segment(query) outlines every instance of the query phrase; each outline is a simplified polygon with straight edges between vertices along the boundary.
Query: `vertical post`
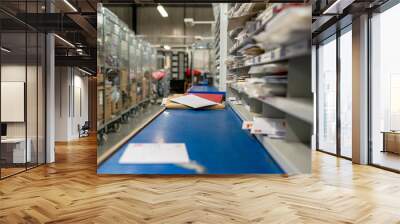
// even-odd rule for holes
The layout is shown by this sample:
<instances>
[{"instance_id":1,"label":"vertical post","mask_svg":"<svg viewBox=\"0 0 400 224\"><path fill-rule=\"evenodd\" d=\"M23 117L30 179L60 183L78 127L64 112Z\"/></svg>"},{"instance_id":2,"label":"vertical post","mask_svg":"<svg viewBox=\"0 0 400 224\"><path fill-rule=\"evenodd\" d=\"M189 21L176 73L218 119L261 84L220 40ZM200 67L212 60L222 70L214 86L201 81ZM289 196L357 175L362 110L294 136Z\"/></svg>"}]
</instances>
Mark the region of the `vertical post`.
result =
<instances>
[{"instance_id":1,"label":"vertical post","mask_svg":"<svg viewBox=\"0 0 400 224\"><path fill-rule=\"evenodd\" d=\"M2 111L1 102L1 86L2 74L1 69L2 71L2 55L0 51L0 130L1 128L2 123L1 120L1 109ZM1 157L2 148L2 144L0 144L0 181L2 178L2 164L1 160L2 156ZM2 47L2 33L1 29L2 27L2 23L0 23L0 47Z\"/></svg>"},{"instance_id":2,"label":"vertical post","mask_svg":"<svg viewBox=\"0 0 400 224\"><path fill-rule=\"evenodd\" d=\"M55 130L55 47L54 34L49 32L46 36L46 163L50 163L55 162L55 146L54 142ZM47 12L53 12L54 9L50 1L47 1L46 4Z\"/></svg>"},{"instance_id":3,"label":"vertical post","mask_svg":"<svg viewBox=\"0 0 400 224\"><path fill-rule=\"evenodd\" d=\"M340 38L341 34L340 27L337 27L336 36L336 154L337 156L341 156L341 99L341 62L340 53L341 55L340 48L340 43L341 45Z\"/></svg>"},{"instance_id":4,"label":"vertical post","mask_svg":"<svg viewBox=\"0 0 400 224\"><path fill-rule=\"evenodd\" d=\"M318 105L317 102L317 47L316 45L312 45L312 64L311 68L312 72L312 84L311 84L313 99L313 106L314 104L313 112L314 116L313 125L313 129L311 143L311 149L313 150L317 149L317 110Z\"/></svg>"},{"instance_id":5,"label":"vertical post","mask_svg":"<svg viewBox=\"0 0 400 224\"><path fill-rule=\"evenodd\" d=\"M220 64L219 85L219 90L222 91L226 91L226 84L227 66L225 65L225 61L227 57L228 49L228 45L227 41L228 37L228 14L227 16L228 8L228 3L221 3L220 6L220 39L220 51L219 49L220 55L219 64Z\"/></svg>"},{"instance_id":6,"label":"vertical post","mask_svg":"<svg viewBox=\"0 0 400 224\"><path fill-rule=\"evenodd\" d=\"M368 16L365 14L353 19L352 29L353 31L352 38L352 71L353 75L352 82L352 93L353 97L352 104L353 109L352 114L352 159L354 163L363 164L368 164L368 84Z\"/></svg>"},{"instance_id":7,"label":"vertical post","mask_svg":"<svg viewBox=\"0 0 400 224\"><path fill-rule=\"evenodd\" d=\"M28 27L26 23L25 24L25 75L24 94L24 114L25 134L25 158L25 162L24 160L25 166L25 170L27 170L28 153L27 152L28 146L27 142L28 136L28 128L27 109L27 95L28 71ZM27 21L27 13L24 13L25 21ZM27 12L27 2L25 5L25 12Z\"/></svg>"}]
</instances>

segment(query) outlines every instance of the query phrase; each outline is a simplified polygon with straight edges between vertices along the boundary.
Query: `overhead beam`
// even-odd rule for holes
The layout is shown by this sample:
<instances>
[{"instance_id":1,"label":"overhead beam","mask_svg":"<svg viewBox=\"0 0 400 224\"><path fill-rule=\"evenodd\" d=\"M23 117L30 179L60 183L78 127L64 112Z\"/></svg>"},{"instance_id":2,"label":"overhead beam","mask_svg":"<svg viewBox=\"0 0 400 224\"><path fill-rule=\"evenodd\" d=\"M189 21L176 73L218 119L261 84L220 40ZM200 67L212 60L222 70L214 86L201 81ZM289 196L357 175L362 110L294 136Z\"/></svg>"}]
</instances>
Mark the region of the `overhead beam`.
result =
<instances>
[{"instance_id":1,"label":"overhead beam","mask_svg":"<svg viewBox=\"0 0 400 224\"><path fill-rule=\"evenodd\" d=\"M52 13L19 13L16 17L20 20L34 28L41 31L46 32L52 32L73 31L78 31L83 29L77 24L68 16L66 16L70 14Z\"/></svg>"},{"instance_id":2,"label":"overhead beam","mask_svg":"<svg viewBox=\"0 0 400 224\"><path fill-rule=\"evenodd\" d=\"M87 56L55 56L55 65L58 66L76 66L83 67L96 68L97 64L97 61L95 57Z\"/></svg>"},{"instance_id":3,"label":"overhead beam","mask_svg":"<svg viewBox=\"0 0 400 224\"><path fill-rule=\"evenodd\" d=\"M80 26L85 33L90 37L88 41L92 40L95 42L96 42L97 34L97 30L88 22L86 18L79 14L68 14L67 16L72 20L79 26Z\"/></svg>"}]
</instances>

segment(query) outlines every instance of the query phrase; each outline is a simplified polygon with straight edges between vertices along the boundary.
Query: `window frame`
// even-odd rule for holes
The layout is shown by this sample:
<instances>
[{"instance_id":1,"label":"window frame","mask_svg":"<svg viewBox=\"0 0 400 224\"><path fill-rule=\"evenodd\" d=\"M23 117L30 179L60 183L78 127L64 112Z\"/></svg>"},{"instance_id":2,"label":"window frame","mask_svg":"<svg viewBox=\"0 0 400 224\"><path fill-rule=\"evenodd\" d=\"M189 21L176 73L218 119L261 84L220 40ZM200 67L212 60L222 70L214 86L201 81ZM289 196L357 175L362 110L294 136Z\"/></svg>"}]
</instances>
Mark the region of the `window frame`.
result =
<instances>
[{"instance_id":1,"label":"window frame","mask_svg":"<svg viewBox=\"0 0 400 224\"><path fill-rule=\"evenodd\" d=\"M351 157L343 156L341 152L341 124L340 111L341 113L340 106L341 102L340 91L341 72L340 61L341 57L340 56L340 45L341 39L340 41L341 36L348 32L352 32L352 24L351 22L340 28L338 26L336 32L324 39L319 41L316 45L316 54L315 52L316 58L316 96L316 150L320 152L326 153L331 155L349 160L353 160ZM319 48L322 43L326 43L332 41L336 41L336 102L336 149L335 153L329 152L323 149L320 149L319 144L320 146L319 139L319 126L320 122L319 113L320 108L319 103L320 103L319 94L320 75L319 74Z\"/></svg>"}]
</instances>

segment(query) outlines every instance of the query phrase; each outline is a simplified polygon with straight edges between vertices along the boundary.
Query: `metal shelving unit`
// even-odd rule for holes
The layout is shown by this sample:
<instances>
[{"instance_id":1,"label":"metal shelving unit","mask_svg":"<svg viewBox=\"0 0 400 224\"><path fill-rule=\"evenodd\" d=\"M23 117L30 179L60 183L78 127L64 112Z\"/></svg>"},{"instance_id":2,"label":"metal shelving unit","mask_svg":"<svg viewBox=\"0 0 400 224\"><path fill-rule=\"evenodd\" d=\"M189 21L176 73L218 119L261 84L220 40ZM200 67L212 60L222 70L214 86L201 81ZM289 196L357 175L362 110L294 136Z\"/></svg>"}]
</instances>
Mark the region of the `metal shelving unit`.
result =
<instances>
[{"instance_id":1,"label":"metal shelving unit","mask_svg":"<svg viewBox=\"0 0 400 224\"><path fill-rule=\"evenodd\" d=\"M157 52L146 42L136 37L133 31L130 30L127 25L108 9L99 4L97 16L98 16L98 36L97 40L98 50L97 55L98 73L97 77L98 83L97 87L98 97L98 106L97 111L98 115L97 126L98 139L99 143L106 141L108 132L118 131L121 123L125 123L129 118L133 116L153 99L151 73L156 69L156 56Z\"/></svg>"},{"instance_id":2,"label":"metal shelving unit","mask_svg":"<svg viewBox=\"0 0 400 224\"><path fill-rule=\"evenodd\" d=\"M215 20L215 24L213 25L214 45L214 60L213 85L221 91L226 91L226 76L227 70L225 62L227 55L227 48L230 43L226 37L227 33L228 19L227 20L226 15L228 8L228 4L221 4L213 3L213 11Z\"/></svg>"},{"instance_id":3,"label":"metal shelving unit","mask_svg":"<svg viewBox=\"0 0 400 224\"><path fill-rule=\"evenodd\" d=\"M221 43L220 34L220 4L214 4L213 7L213 11L215 20L215 24L213 24L214 44L214 55L215 53L214 60L212 61L216 62L214 64L215 69L213 73L213 82L214 86L218 87L219 85L219 77L218 80L220 69L219 63L220 55L220 41Z\"/></svg>"},{"instance_id":4,"label":"metal shelving unit","mask_svg":"<svg viewBox=\"0 0 400 224\"><path fill-rule=\"evenodd\" d=\"M313 96L311 88L311 39L309 35L311 27L306 27L303 22L293 25L288 25L288 21L295 19L311 24L311 8L307 6L302 6L291 4L261 3L238 3L230 7L229 14L228 37L234 42L229 51L228 75L230 78L227 82L227 97L235 101L227 100L230 105L243 121L251 121L256 117L283 119L286 125L286 135L282 138L271 138L266 135L255 135L259 141L288 174L299 173L306 173L311 171L311 140L313 124ZM262 95L254 95L251 83L246 80L250 78L265 78L268 86L273 88L278 84L268 83L268 78L277 78L285 80L284 84L280 83L279 86L285 93L266 92ZM261 66L283 64L285 68L284 72L269 71L262 73ZM246 54L246 49L256 46L263 50L258 54ZM261 70L256 73L248 73L252 70Z\"/></svg>"},{"instance_id":5,"label":"metal shelving unit","mask_svg":"<svg viewBox=\"0 0 400 224\"><path fill-rule=\"evenodd\" d=\"M272 139L268 137L260 135L256 135L257 140L266 148L271 155L280 165L284 170L290 174L303 173L309 169L309 165L311 156L311 152L310 148L306 145L300 142L292 141L288 141L284 139ZM258 117L262 116L261 114L253 113L249 111L242 105L231 105L232 108L238 115L243 121L252 121L254 117Z\"/></svg>"},{"instance_id":6,"label":"metal shelving unit","mask_svg":"<svg viewBox=\"0 0 400 224\"><path fill-rule=\"evenodd\" d=\"M179 57L177 53L176 52L172 54L171 61L171 70L172 78L175 79L179 79Z\"/></svg>"},{"instance_id":7,"label":"metal shelving unit","mask_svg":"<svg viewBox=\"0 0 400 224\"><path fill-rule=\"evenodd\" d=\"M301 41L299 42L288 45L284 45L275 49L265 53L248 59L244 61L244 65L235 67L228 67L229 70L233 70L238 69L254 66L264 65L267 64L280 62L285 61L306 55L309 55L311 46L309 42L305 41Z\"/></svg>"},{"instance_id":8,"label":"metal shelving unit","mask_svg":"<svg viewBox=\"0 0 400 224\"><path fill-rule=\"evenodd\" d=\"M174 52L172 53L171 62L171 71L172 77L173 79L182 80L184 79L185 69L186 68L188 68L188 54L185 52L180 51L178 52Z\"/></svg>"}]
</instances>

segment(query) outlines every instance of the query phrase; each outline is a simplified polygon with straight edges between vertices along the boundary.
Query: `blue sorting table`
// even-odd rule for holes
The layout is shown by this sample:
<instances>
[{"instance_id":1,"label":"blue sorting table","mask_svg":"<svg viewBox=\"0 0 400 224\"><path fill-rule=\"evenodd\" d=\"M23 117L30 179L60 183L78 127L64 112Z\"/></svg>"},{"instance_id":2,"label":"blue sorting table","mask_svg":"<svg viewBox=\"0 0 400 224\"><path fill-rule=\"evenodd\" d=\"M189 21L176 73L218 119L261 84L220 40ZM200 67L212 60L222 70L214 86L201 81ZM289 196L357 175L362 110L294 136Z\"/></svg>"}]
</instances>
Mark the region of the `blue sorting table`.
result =
<instances>
[{"instance_id":1,"label":"blue sorting table","mask_svg":"<svg viewBox=\"0 0 400 224\"><path fill-rule=\"evenodd\" d=\"M188 91L188 93L206 93L213 94L213 93L217 94L221 94L225 95L225 92L218 91L218 89L213 86L196 85L193 85Z\"/></svg>"},{"instance_id":2,"label":"blue sorting table","mask_svg":"<svg viewBox=\"0 0 400 224\"><path fill-rule=\"evenodd\" d=\"M206 174L282 174L284 172L263 147L249 132L241 129L241 120L230 107L223 110L166 110L133 137L129 141L113 154L98 167L98 174L194 174L199 172L198 170L173 164L119 164L118 161L129 143L185 143L189 154L190 160L204 169Z\"/></svg>"}]
</instances>

